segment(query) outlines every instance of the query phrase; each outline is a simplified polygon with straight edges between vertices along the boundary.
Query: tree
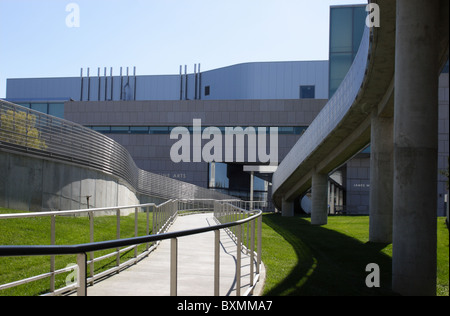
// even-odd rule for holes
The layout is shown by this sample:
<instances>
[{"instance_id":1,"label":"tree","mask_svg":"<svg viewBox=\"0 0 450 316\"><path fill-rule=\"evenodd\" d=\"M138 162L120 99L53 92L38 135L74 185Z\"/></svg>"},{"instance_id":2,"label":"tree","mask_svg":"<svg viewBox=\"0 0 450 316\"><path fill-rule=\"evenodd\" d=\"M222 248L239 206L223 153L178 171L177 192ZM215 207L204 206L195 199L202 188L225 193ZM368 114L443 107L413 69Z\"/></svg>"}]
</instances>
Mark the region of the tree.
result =
<instances>
[{"instance_id":1,"label":"tree","mask_svg":"<svg viewBox=\"0 0 450 316\"><path fill-rule=\"evenodd\" d=\"M0 142L9 143L26 147L41 150L47 149L47 146L44 140L43 140L39 131L36 127L36 115L21 111L5 110L0 117Z\"/></svg>"}]
</instances>

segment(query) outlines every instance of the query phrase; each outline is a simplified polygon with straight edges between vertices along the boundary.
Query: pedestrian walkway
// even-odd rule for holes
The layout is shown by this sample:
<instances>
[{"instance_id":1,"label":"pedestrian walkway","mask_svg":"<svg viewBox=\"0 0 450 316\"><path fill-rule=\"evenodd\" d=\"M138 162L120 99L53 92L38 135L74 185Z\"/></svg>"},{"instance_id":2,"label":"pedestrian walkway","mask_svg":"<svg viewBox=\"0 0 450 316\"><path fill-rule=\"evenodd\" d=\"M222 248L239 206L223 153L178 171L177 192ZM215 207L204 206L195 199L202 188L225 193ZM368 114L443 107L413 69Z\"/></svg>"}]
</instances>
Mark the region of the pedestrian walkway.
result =
<instances>
[{"instance_id":1,"label":"pedestrian walkway","mask_svg":"<svg viewBox=\"0 0 450 316\"><path fill-rule=\"evenodd\" d=\"M170 296L170 240L164 240L148 257L120 273L98 282L87 288L87 296ZM178 238L178 296L214 296L214 232L200 234ZM225 231L221 229L220 236L221 242L220 265L220 296L236 296L236 257L237 249L236 244ZM216 225L212 214L196 214L198 215L179 216L168 231L178 231ZM250 257L243 251L241 267L241 295L246 292L250 284ZM254 291L254 295L261 295L265 274L264 267L262 263L260 274L260 280Z\"/></svg>"}]
</instances>

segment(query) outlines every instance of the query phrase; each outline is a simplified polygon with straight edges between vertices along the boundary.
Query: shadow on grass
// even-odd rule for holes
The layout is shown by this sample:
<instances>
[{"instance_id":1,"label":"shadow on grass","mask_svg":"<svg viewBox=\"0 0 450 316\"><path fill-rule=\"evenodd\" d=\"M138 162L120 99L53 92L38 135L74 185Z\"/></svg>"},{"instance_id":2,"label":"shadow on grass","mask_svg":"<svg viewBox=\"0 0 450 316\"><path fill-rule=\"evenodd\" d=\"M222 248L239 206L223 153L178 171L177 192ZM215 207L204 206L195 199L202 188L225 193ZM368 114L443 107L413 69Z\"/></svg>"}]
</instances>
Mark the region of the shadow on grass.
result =
<instances>
[{"instance_id":1,"label":"shadow on grass","mask_svg":"<svg viewBox=\"0 0 450 316\"><path fill-rule=\"evenodd\" d=\"M391 257L381 252L388 244L376 243L363 243L358 240L329 229L325 226L319 227L311 225L309 221L302 217L286 218L276 215L263 216L264 223L270 227L291 244L296 253L298 261L287 277L282 280L265 294L269 296L292 295L333 296L379 296L395 295L391 290ZM380 268L380 288L367 288L366 279L371 272L366 272L366 266L371 263L377 263Z\"/></svg>"}]
</instances>

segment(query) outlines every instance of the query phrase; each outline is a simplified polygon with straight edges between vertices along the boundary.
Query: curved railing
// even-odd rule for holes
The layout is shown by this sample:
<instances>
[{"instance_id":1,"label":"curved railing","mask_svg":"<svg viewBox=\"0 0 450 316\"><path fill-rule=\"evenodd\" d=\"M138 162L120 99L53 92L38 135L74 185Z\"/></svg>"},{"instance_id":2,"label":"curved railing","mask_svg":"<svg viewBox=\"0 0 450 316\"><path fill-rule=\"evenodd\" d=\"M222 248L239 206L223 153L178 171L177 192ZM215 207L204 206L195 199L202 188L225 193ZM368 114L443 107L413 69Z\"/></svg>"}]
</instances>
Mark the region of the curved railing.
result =
<instances>
[{"instance_id":1,"label":"curved railing","mask_svg":"<svg viewBox=\"0 0 450 316\"><path fill-rule=\"evenodd\" d=\"M236 294L240 296L241 264L241 253L246 250L250 255L250 288L244 295L250 294L258 281L260 273L261 257L261 235L262 211L247 211L239 207L240 201L194 200L178 200L166 202L158 206L150 204L113 208L95 209L75 211L0 215L0 220L5 219L39 216L49 216L53 218L58 215L79 215L83 213L90 214L90 221L94 219L93 213L104 211L118 211L129 208L135 209L136 217L139 208L144 208L148 212L149 208L153 207L154 228L155 234L138 237L113 240L76 245L44 245L22 246L0 246L0 257L25 256L51 256L53 270L48 273L7 284L0 285L0 290L46 278L50 278L53 283L55 275L76 269L78 274L77 283L68 287L55 290L54 283L50 286L52 290L51 295L59 294L76 289L78 295L83 296L87 295L87 285L96 279L117 271L127 265L133 264L153 250L156 246L149 247L150 244L169 239L174 241L178 238L209 232L215 232L215 257L214 294L219 295L220 234L220 230L234 227L233 233L235 237L237 247L236 270ZM218 225L176 232L164 232L177 216L179 211L196 210L213 212ZM138 256L136 251L133 259L95 276L89 274L88 269L97 260L105 259L106 255L95 260L93 253L101 250L116 249L110 256L119 256L121 252L130 250L142 244L146 244L147 248L145 252ZM170 289L171 295L177 295L177 258L177 242L171 242L171 268ZM54 265L55 255L77 255L77 265L54 271ZM247 238L242 238L244 231L241 227L247 223L251 223L251 227L246 228ZM91 239L93 235L93 224L90 224L91 228ZM52 224L52 236L54 236L54 224ZM120 225L117 229L120 238ZM120 223L120 214L118 213L118 223ZM148 214L147 216L147 233L148 229ZM164 219L158 222L158 218ZM255 252L255 243L257 248Z\"/></svg>"},{"instance_id":2,"label":"curved railing","mask_svg":"<svg viewBox=\"0 0 450 316\"><path fill-rule=\"evenodd\" d=\"M128 151L121 145L110 138L104 135L75 123L45 114L8 102L0 100L0 147L7 150L60 160L94 168L120 178L137 191L142 194L164 199L230 199L230 197L215 191L148 172L138 168Z\"/></svg>"},{"instance_id":3,"label":"curved railing","mask_svg":"<svg viewBox=\"0 0 450 316\"><path fill-rule=\"evenodd\" d=\"M359 50L350 69L339 88L301 137L296 144L280 164L273 176L273 192L275 193L297 169L306 160L316 151L330 133L337 128L339 124L348 113L353 105L363 84L368 65L368 58L371 45L371 30L365 26L365 28Z\"/></svg>"}]
</instances>

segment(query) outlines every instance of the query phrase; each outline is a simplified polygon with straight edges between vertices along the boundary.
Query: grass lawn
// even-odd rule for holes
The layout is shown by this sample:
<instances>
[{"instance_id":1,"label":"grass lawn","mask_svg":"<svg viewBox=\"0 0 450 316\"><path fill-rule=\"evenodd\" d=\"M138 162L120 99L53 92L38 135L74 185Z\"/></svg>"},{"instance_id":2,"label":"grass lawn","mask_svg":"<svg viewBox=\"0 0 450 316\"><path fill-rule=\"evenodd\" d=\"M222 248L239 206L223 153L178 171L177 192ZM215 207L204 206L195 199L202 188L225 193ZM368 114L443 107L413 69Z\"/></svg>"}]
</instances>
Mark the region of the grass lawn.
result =
<instances>
[{"instance_id":1,"label":"grass lawn","mask_svg":"<svg viewBox=\"0 0 450 316\"><path fill-rule=\"evenodd\" d=\"M262 239L262 259L265 265L267 274L264 295L276 296L355 295L375 296L380 295L395 295L391 290L391 266L392 244L368 243L369 216L353 217L329 217L329 224L322 227L311 226L309 218L300 217L286 218L276 214L263 215ZM50 244L50 218L27 218L0 221L0 245L17 245ZM0 285L43 273L49 272L50 261L48 257L24 257L0 258ZM89 220L85 217L56 217L56 244L76 244L89 242ZM438 218L438 238L437 295L442 296L449 296L449 233L443 218ZM0 296L9 296L13 295L28 296L38 295L49 291L49 278L0 292ZM95 241L115 239L116 216L95 217ZM376 263L380 266L381 276L381 288L366 288L365 281L368 274L365 270L368 263ZM121 238L134 237L134 214L121 217ZM63 268L71 263L75 263L75 256L57 256L56 261L56 269ZM96 272L105 270L115 265L115 258L110 258L94 265ZM139 235L144 235L146 227L146 214L139 212ZM65 285L66 272L56 279L57 288ZM133 256L132 251L122 255L122 262ZM0 214L15 212L0 208ZM96 252L96 257L105 253Z\"/></svg>"},{"instance_id":2,"label":"grass lawn","mask_svg":"<svg viewBox=\"0 0 450 316\"><path fill-rule=\"evenodd\" d=\"M296 217L292 218L285 218L275 214L263 215L263 224L262 259L266 267L267 275L264 295L276 296L295 295L325 295L329 296L360 295L368 296L387 295L396 295L391 290L391 284L392 244L368 243L369 216L353 217L329 217L329 224L321 227L311 226L309 218ZM449 296L449 234L444 218L438 218L438 237L437 296ZM381 276L381 288L369 288L364 284L369 272L364 271L369 263L379 264Z\"/></svg>"}]
</instances>

